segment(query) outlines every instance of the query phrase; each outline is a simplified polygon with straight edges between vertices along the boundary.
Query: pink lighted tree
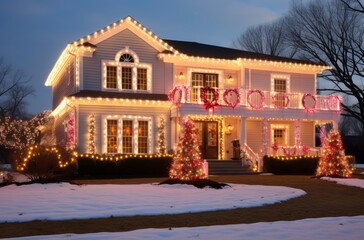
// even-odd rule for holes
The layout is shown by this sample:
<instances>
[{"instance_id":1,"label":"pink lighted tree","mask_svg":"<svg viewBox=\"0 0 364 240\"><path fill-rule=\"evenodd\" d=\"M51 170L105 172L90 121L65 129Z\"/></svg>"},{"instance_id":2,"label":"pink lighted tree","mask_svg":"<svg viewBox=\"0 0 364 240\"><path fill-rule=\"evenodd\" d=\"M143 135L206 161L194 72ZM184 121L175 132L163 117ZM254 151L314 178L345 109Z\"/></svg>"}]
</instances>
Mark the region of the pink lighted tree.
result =
<instances>
[{"instance_id":1,"label":"pink lighted tree","mask_svg":"<svg viewBox=\"0 0 364 240\"><path fill-rule=\"evenodd\" d=\"M178 179L184 181L196 180L208 178L204 172L203 165L204 161L201 157L201 153L199 147L199 142L196 128L192 120L187 117L183 119L182 126L181 134L173 159L169 174L170 179Z\"/></svg>"},{"instance_id":2,"label":"pink lighted tree","mask_svg":"<svg viewBox=\"0 0 364 240\"><path fill-rule=\"evenodd\" d=\"M351 177L352 173L348 160L346 159L344 150L341 138L339 132L336 130L332 129L328 135L323 148L323 154L320 158L317 170L316 171L316 176L345 177Z\"/></svg>"}]
</instances>

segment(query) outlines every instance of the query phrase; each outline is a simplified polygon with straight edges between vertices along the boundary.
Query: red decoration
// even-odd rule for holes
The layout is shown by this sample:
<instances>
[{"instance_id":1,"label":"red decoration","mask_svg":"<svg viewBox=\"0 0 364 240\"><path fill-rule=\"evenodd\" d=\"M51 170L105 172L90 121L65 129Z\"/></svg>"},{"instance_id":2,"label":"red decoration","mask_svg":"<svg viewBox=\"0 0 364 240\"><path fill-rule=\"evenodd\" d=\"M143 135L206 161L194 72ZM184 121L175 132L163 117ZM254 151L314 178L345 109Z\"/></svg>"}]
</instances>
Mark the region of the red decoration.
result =
<instances>
[{"instance_id":1,"label":"red decoration","mask_svg":"<svg viewBox=\"0 0 364 240\"><path fill-rule=\"evenodd\" d=\"M335 110L339 112L340 112L342 111L342 107L340 97L338 96L329 96L328 101L328 106L330 110Z\"/></svg>"},{"instance_id":2,"label":"red decoration","mask_svg":"<svg viewBox=\"0 0 364 240\"><path fill-rule=\"evenodd\" d=\"M224 91L223 96L224 102L230 107L234 109L238 104L240 101L240 95L238 89L234 88L236 89L228 89ZM236 100L231 102L227 97L232 95L235 94L236 96Z\"/></svg>"},{"instance_id":3,"label":"red decoration","mask_svg":"<svg viewBox=\"0 0 364 240\"><path fill-rule=\"evenodd\" d=\"M180 106L182 101L181 102L182 98L182 88L179 86L174 87L168 94L168 98L170 102L171 101L174 105L179 106Z\"/></svg>"},{"instance_id":4,"label":"red decoration","mask_svg":"<svg viewBox=\"0 0 364 240\"><path fill-rule=\"evenodd\" d=\"M72 110L69 114L69 117L67 123L67 140L66 147L72 149L75 147L75 114Z\"/></svg>"},{"instance_id":5,"label":"red decoration","mask_svg":"<svg viewBox=\"0 0 364 240\"><path fill-rule=\"evenodd\" d=\"M295 156L297 151L297 148L295 147L282 147L283 152L285 156Z\"/></svg>"},{"instance_id":6,"label":"red decoration","mask_svg":"<svg viewBox=\"0 0 364 240\"><path fill-rule=\"evenodd\" d=\"M302 104L304 108L306 111L311 113L315 111L316 105L316 100L315 96L309 93L307 93L303 95L302 100ZM312 107L308 107L306 103L307 99L307 98L311 98L312 99L314 103Z\"/></svg>"},{"instance_id":7,"label":"red decoration","mask_svg":"<svg viewBox=\"0 0 364 240\"><path fill-rule=\"evenodd\" d=\"M272 100L274 107L278 109L282 109L287 108L290 100L289 99L288 95L284 93L276 93L273 97L272 95ZM284 100L284 106L282 103L281 105L283 98Z\"/></svg>"},{"instance_id":8,"label":"red decoration","mask_svg":"<svg viewBox=\"0 0 364 240\"><path fill-rule=\"evenodd\" d=\"M201 88L200 95L201 99L204 104L205 109L207 110L211 108L214 109L217 105L218 107L218 102L219 94L217 90L211 87L203 87L205 88ZM210 100L208 100L207 95L208 93L212 93L212 99Z\"/></svg>"},{"instance_id":9,"label":"red decoration","mask_svg":"<svg viewBox=\"0 0 364 240\"><path fill-rule=\"evenodd\" d=\"M205 179L207 176L205 172L206 165L201 157L201 153L199 147L198 131L194 124L192 120L187 117L183 118L181 134L172 162L169 174L169 177L173 179L177 179L186 181L191 180Z\"/></svg>"},{"instance_id":10,"label":"red decoration","mask_svg":"<svg viewBox=\"0 0 364 240\"><path fill-rule=\"evenodd\" d=\"M251 108L258 110L258 109L262 109L264 105L265 99L264 93L260 90L255 89L251 89L250 91L249 89L247 96L247 100ZM254 93L258 93L260 96L260 104L256 104L252 103L251 99L251 95Z\"/></svg>"},{"instance_id":11,"label":"red decoration","mask_svg":"<svg viewBox=\"0 0 364 240\"><path fill-rule=\"evenodd\" d=\"M275 142L272 146L273 152L276 154L278 151L278 146Z\"/></svg>"},{"instance_id":12,"label":"red decoration","mask_svg":"<svg viewBox=\"0 0 364 240\"><path fill-rule=\"evenodd\" d=\"M305 156L306 155L309 153L310 149L308 146L304 145L302 147L302 152Z\"/></svg>"}]
</instances>

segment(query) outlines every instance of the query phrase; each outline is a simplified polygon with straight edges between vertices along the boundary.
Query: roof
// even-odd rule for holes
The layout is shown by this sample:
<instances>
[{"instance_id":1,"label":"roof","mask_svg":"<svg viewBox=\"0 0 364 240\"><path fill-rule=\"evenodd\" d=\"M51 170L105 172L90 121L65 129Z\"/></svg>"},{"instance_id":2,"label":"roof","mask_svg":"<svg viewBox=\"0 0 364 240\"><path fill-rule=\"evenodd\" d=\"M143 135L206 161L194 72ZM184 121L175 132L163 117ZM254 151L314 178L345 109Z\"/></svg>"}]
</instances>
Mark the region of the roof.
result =
<instances>
[{"instance_id":1,"label":"roof","mask_svg":"<svg viewBox=\"0 0 364 240\"><path fill-rule=\"evenodd\" d=\"M239 58L256 59L266 60L273 61L287 62L304 64L319 65L323 65L321 64L310 61L294 59L290 58L276 56L258 53L223 47L199 43L197 42L193 42L174 40L163 39L163 41L181 53L185 54L189 56L194 56L210 58L224 59L231 60L235 60ZM164 53L169 53L169 51L165 51Z\"/></svg>"},{"instance_id":2,"label":"roof","mask_svg":"<svg viewBox=\"0 0 364 240\"><path fill-rule=\"evenodd\" d=\"M80 97L85 98L89 97L94 98L111 98L126 99L147 100L155 100L165 101L169 100L167 94L158 94L140 93L136 93L116 92L109 92L99 91L85 90L81 90L81 91L71 95L68 96L71 97Z\"/></svg>"}]
</instances>

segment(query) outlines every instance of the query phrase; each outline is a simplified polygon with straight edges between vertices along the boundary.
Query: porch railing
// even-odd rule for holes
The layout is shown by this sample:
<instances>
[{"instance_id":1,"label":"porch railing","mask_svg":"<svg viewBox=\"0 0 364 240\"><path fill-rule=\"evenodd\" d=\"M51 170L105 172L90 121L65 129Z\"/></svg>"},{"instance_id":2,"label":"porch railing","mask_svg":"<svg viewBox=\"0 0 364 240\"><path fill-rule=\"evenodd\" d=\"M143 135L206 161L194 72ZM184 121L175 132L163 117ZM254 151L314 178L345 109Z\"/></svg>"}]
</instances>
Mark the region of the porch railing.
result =
<instances>
[{"instance_id":1,"label":"porch railing","mask_svg":"<svg viewBox=\"0 0 364 240\"><path fill-rule=\"evenodd\" d=\"M170 91L169 96L170 100L175 103L186 103L203 104L204 100L200 96L204 96L207 101L215 101L218 106L244 106L256 110L264 108L281 109L303 109L309 112L313 112L317 110L330 111L341 111L341 97L337 95L315 95L308 93L293 92L287 93L266 91L255 89L224 89L212 88L208 89L199 87L176 86Z\"/></svg>"}]
</instances>

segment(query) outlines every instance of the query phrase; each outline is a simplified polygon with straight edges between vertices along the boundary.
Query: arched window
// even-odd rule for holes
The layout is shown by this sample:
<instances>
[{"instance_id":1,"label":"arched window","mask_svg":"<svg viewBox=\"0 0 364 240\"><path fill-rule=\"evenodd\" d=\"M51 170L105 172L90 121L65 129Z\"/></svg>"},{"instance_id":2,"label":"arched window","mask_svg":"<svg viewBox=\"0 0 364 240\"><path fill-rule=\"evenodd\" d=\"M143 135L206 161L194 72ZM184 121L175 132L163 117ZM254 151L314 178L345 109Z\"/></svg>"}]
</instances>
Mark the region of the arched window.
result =
<instances>
[{"instance_id":1,"label":"arched window","mask_svg":"<svg viewBox=\"0 0 364 240\"><path fill-rule=\"evenodd\" d=\"M151 91L151 73L152 71L151 64L140 63L138 55L127 46L118 52L115 56L114 61L103 61L103 90L124 91Z\"/></svg>"},{"instance_id":2,"label":"arched window","mask_svg":"<svg viewBox=\"0 0 364 240\"><path fill-rule=\"evenodd\" d=\"M127 53L126 53L122 55L121 56L119 60L120 62L129 63L134 63L134 59L133 56Z\"/></svg>"}]
</instances>

